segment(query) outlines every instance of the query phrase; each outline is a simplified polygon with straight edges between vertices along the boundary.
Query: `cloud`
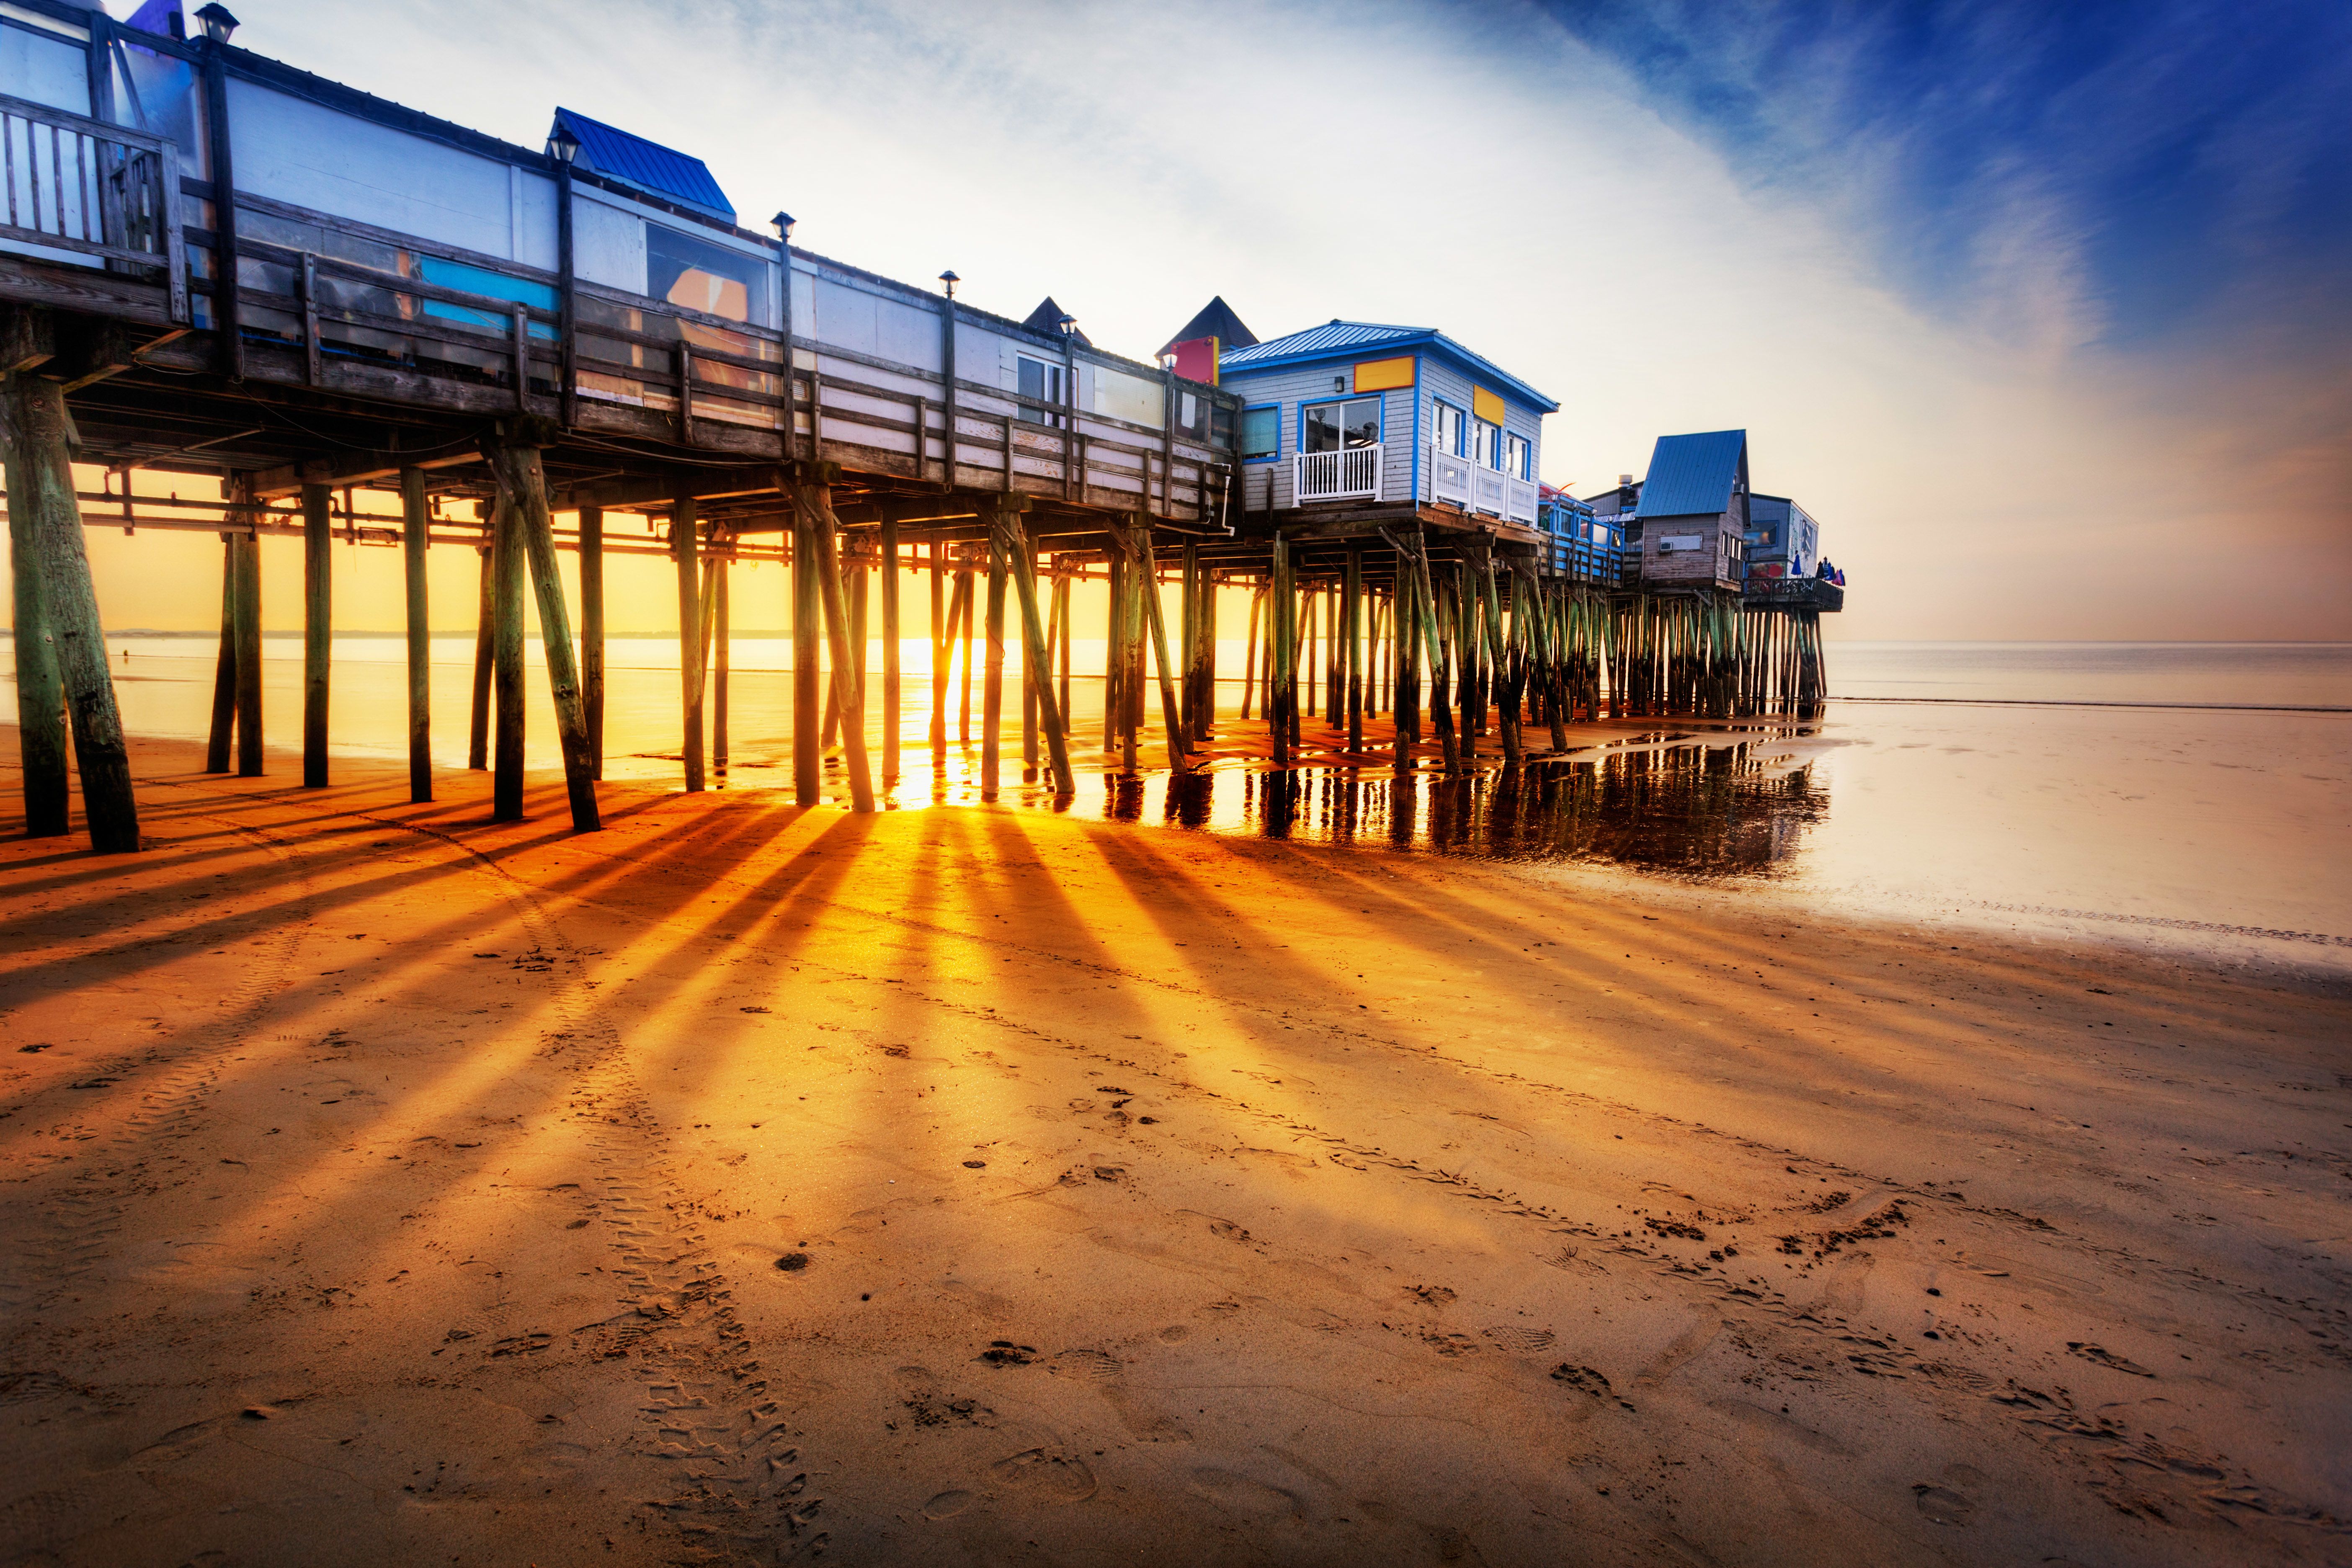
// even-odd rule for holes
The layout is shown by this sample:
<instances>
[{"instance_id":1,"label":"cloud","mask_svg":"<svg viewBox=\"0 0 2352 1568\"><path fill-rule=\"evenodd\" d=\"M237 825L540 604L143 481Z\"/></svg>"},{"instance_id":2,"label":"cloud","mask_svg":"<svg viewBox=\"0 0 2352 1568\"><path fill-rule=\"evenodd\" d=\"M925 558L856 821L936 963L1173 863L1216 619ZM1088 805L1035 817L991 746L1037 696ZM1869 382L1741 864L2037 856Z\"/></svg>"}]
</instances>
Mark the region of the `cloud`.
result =
<instances>
[{"instance_id":1,"label":"cloud","mask_svg":"<svg viewBox=\"0 0 2352 1568\"><path fill-rule=\"evenodd\" d=\"M1643 466L1658 433L1747 426L1760 489L1795 494L1826 521L1828 552L1854 574L1844 636L2345 636L2347 545L2343 361L2294 310L2336 292L2296 258L2326 254L2332 230L2311 214L2318 88L2255 91L2257 66L2276 60L2281 25L2250 17L2251 57L2221 60L2167 125L2121 110L2175 93L2212 31L2139 39L2121 22L2005 4L1895 8L1871 16L1807 7L1351 4L758 4L415 0L360 27L342 7L244 0L240 44L531 146L558 102L703 156L750 222L788 207L808 248L914 282L952 266L971 303L1019 317L1051 292L1103 347L1146 355L1213 292L1265 336L1339 316L1438 326L1562 401L1546 430L1545 477L1591 489ZM2161 267L2118 252L2154 170L2216 196L2213 235L2164 237ZM2202 268L2229 280L2175 320L2161 287ZM2258 587L2254 562L2294 561L2292 586Z\"/></svg>"}]
</instances>

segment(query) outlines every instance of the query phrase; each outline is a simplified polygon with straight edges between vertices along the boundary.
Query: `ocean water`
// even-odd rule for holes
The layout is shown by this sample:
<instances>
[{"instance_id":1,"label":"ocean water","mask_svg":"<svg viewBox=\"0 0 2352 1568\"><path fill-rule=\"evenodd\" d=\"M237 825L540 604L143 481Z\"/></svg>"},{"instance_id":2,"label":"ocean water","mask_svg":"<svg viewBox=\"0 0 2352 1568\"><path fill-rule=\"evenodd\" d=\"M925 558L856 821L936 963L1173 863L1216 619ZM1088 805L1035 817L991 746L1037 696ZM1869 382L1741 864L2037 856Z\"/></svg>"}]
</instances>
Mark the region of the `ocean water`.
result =
<instances>
[{"instance_id":1,"label":"ocean water","mask_svg":"<svg viewBox=\"0 0 2352 1568\"><path fill-rule=\"evenodd\" d=\"M1073 680L1078 796L1057 802L1021 769L1017 688L1008 688L1003 784L994 803L1193 831L1276 837L1299 844L1499 858L1791 898L1800 905L2024 929L2055 925L2219 947L2269 944L2301 957L2352 960L2352 644L1834 643L1829 648L1832 702L1819 721L1713 725L1632 721L1580 728L1570 757L1456 781L1330 765L1272 773L1236 754L1192 777L1118 778L1101 747L1101 682ZM653 782L678 777L679 693L675 639L644 637L608 644L607 777ZM207 638L129 637L110 644L125 722L136 733L200 739L207 726L215 647ZM731 645L730 790L790 788L788 640L749 637ZM968 731L951 689L944 757L930 752L927 639L907 643L901 778L884 798L896 810L980 802L977 689ZM344 753L404 757L404 646L394 637L338 637L330 744ZM464 765L472 638L435 639L434 752L442 767ZM299 734L299 640L273 637L265 642L265 731L282 746ZM559 765L534 647L528 766L551 773ZM1232 714L1243 694L1236 679L1221 689L1220 710ZM869 686L878 709L879 648L869 649ZM837 762L828 762L827 795L844 792ZM1223 649L1223 668L1239 668L1242 647ZM1081 640L1075 668L1100 660Z\"/></svg>"}]
</instances>

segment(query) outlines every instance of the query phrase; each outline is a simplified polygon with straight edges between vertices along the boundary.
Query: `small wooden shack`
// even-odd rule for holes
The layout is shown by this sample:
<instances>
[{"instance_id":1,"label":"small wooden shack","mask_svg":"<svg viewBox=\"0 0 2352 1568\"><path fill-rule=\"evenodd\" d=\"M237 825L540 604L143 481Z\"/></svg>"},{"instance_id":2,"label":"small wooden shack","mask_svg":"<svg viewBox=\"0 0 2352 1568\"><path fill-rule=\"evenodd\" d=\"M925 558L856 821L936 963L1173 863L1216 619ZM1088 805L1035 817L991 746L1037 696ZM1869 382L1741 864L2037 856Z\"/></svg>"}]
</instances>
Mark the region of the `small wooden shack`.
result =
<instances>
[{"instance_id":1,"label":"small wooden shack","mask_svg":"<svg viewBox=\"0 0 2352 1568\"><path fill-rule=\"evenodd\" d=\"M1705 588L1738 592L1744 581L1746 540L1748 524L1748 458L1744 429L1659 437L1634 510L1640 524L1640 583L1645 587Z\"/></svg>"}]
</instances>

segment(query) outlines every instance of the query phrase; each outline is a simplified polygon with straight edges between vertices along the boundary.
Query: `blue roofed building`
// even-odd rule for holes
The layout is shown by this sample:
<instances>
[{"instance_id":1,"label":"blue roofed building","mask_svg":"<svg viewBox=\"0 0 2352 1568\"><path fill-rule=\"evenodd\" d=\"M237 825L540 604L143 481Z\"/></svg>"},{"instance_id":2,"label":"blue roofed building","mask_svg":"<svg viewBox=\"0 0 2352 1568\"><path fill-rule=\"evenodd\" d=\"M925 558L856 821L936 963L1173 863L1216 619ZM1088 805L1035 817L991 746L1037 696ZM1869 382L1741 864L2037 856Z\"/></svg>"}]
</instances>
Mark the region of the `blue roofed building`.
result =
<instances>
[{"instance_id":1,"label":"blue roofed building","mask_svg":"<svg viewBox=\"0 0 2352 1568\"><path fill-rule=\"evenodd\" d=\"M1642 586L1738 590L1743 583L1749 501L1748 445L1744 429L1661 437L1656 441L1647 474L1637 487L1629 479L1600 501L1623 522L1627 556L1639 561L1638 580Z\"/></svg>"},{"instance_id":2,"label":"blue roofed building","mask_svg":"<svg viewBox=\"0 0 2352 1568\"><path fill-rule=\"evenodd\" d=\"M1538 524L1541 418L1558 408L1557 401L1434 329L1336 320L1322 325L1221 353L1217 384L1241 396L1241 510L1256 513L1345 507L1434 521L1482 520L1525 528L1531 542Z\"/></svg>"}]
</instances>

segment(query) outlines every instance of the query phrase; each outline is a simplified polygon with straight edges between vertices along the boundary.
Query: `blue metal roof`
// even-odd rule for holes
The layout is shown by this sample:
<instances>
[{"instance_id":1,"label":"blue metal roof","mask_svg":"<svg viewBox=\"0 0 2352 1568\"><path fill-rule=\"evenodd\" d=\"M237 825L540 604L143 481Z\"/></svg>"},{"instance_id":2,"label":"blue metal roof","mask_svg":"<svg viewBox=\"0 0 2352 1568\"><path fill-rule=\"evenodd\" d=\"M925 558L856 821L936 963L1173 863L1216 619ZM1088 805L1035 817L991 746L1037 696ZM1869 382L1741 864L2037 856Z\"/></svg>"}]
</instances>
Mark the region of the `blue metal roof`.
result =
<instances>
[{"instance_id":1,"label":"blue metal roof","mask_svg":"<svg viewBox=\"0 0 2352 1568\"><path fill-rule=\"evenodd\" d=\"M1635 514L1643 518L1723 513L1728 509L1745 450L1745 429L1661 437L1657 440Z\"/></svg>"},{"instance_id":2,"label":"blue metal roof","mask_svg":"<svg viewBox=\"0 0 2352 1568\"><path fill-rule=\"evenodd\" d=\"M732 205L702 161L561 107L555 110L556 124L568 128L582 144L578 166L702 210L732 225L737 217Z\"/></svg>"},{"instance_id":3,"label":"blue metal roof","mask_svg":"<svg viewBox=\"0 0 2352 1568\"><path fill-rule=\"evenodd\" d=\"M1365 348L1393 352L1425 346L1438 349L1463 362L1470 369L1500 384L1545 413L1557 412L1559 404L1539 391L1433 329L1333 320L1329 322L1244 348L1226 351L1220 357L1221 375L1344 356Z\"/></svg>"}]
</instances>

